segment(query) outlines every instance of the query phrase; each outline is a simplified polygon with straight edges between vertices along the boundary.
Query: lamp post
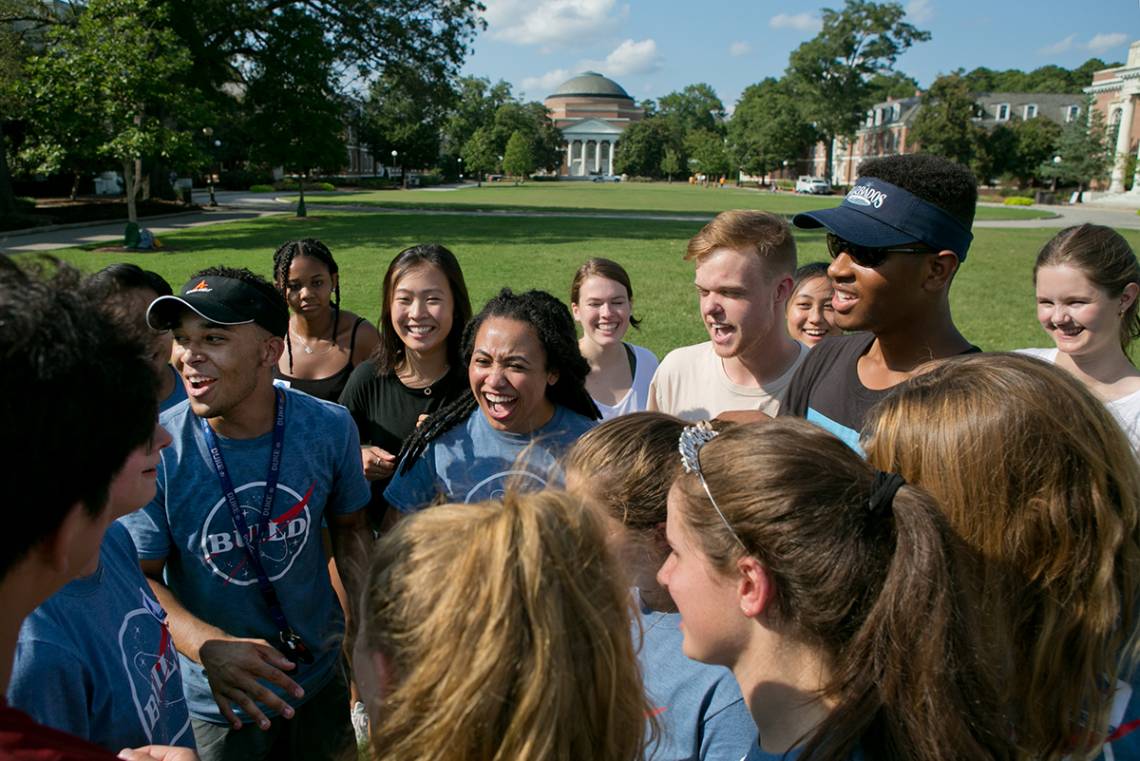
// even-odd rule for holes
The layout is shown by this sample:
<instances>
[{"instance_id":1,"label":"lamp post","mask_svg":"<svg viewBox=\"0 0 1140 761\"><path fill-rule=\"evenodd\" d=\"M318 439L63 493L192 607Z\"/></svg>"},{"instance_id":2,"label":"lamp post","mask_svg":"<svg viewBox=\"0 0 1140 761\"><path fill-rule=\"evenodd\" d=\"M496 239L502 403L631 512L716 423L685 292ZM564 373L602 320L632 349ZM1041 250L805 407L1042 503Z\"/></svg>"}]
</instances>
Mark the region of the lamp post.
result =
<instances>
[{"instance_id":1,"label":"lamp post","mask_svg":"<svg viewBox=\"0 0 1140 761\"><path fill-rule=\"evenodd\" d=\"M213 165L208 179L209 206L214 207L218 206L215 196ZM220 140L214 140L213 145L214 149L212 157L214 160L213 164L217 165L217 155L222 143Z\"/></svg>"},{"instance_id":2,"label":"lamp post","mask_svg":"<svg viewBox=\"0 0 1140 761\"><path fill-rule=\"evenodd\" d=\"M457 157L458 167L459 167L458 171L458 175L459 183L462 184L463 177L463 173L462 168L463 161L462 157Z\"/></svg>"},{"instance_id":3,"label":"lamp post","mask_svg":"<svg viewBox=\"0 0 1140 761\"><path fill-rule=\"evenodd\" d=\"M1052 160L1052 161L1058 172L1062 163L1062 157L1059 155L1055 155ZM1051 192L1056 192L1057 186L1058 175L1056 172L1051 179Z\"/></svg>"}]
</instances>

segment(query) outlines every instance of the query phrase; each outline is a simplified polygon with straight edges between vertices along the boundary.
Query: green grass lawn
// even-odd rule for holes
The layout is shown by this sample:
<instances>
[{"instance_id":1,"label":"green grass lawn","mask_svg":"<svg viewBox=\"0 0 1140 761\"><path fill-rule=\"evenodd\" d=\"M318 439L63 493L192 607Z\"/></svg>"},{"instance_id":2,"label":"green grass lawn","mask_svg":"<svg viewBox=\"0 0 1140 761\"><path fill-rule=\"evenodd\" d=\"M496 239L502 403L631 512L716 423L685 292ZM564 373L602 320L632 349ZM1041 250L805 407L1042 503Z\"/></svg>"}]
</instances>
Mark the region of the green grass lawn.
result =
<instances>
[{"instance_id":1,"label":"green grass lawn","mask_svg":"<svg viewBox=\"0 0 1140 761\"><path fill-rule=\"evenodd\" d=\"M787 215L838 204L842 196L801 196L790 192L772 193L768 191L727 186L723 188L691 186L684 182L652 183L533 182L518 186L506 183L485 183L482 188L471 185L454 191L402 190L343 192L306 196L307 204L347 204L393 208L408 208L559 211L574 211L587 213L662 214L713 214L729 209L744 208L759 209ZM1053 216L1048 212L1014 207L980 207L976 217L981 220L1004 219L1033 219Z\"/></svg>"},{"instance_id":2,"label":"green grass lawn","mask_svg":"<svg viewBox=\"0 0 1140 761\"><path fill-rule=\"evenodd\" d=\"M635 314L644 320L643 328L628 337L661 355L677 346L704 339L692 282L692 265L681 260L688 238L702 226L698 222L592 219L467 217L331 212L306 219L269 217L254 221L202 227L162 237L172 251L149 254L119 254L70 249L56 254L88 271L125 259L159 272L177 287L199 268L211 264L241 265L269 276L273 250L286 239L310 236L324 240L335 254L341 270L343 306L375 320L378 313L381 281L389 260L402 248L419 242L438 241L453 249L463 266L475 309L505 284L517 289L544 288L566 300L573 271L589 256L605 256L619 261L629 270L635 290ZM972 250L952 289L953 315L967 337L988 351L1048 344L1035 320L1031 269L1036 252L1054 231L1043 229L979 229ZM821 233L796 232L801 262L827 258ZM1134 247L1140 250L1140 231L1121 231Z\"/></svg>"}]
</instances>

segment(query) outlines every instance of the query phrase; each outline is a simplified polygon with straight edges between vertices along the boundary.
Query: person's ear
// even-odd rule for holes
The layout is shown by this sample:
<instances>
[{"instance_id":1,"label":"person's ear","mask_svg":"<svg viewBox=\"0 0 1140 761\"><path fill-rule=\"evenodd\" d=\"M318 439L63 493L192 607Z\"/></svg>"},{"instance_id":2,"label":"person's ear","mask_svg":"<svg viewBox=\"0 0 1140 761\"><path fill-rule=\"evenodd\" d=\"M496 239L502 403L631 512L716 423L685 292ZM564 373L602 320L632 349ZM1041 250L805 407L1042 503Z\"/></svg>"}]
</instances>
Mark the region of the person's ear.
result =
<instances>
[{"instance_id":1,"label":"person's ear","mask_svg":"<svg viewBox=\"0 0 1140 761\"><path fill-rule=\"evenodd\" d=\"M571 303L571 311L573 319L577 322L581 322L580 318L579 307L578 303Z\"/></svg>"},{"instance_id":2,"label":"person's ear","mask_svg":"<svg viewBox=\"0 0 1140 761\"><path fill-rule=\"evenodd\" d=\"M547 385L551 386L555 385L558 381L560 377L559 371L555 370L548 372Z\"/></svg>"},{"instance_id":3,"label":"person's ear","mask_svg":"<svg viewBox=\"0 0 1140 761\"><path fill-rule=\"evenodd\" d=\"M1137 298L1140 293L1140 286L1136 283L1130 283L1125 286L1121 297L1120 310L1121 315L1131 307L1135 303Z\"/></svg>"},{"instance_id":4,"label":"person's ear","mask_svg":"<svg viewBox=\"0 0 1140 761\"><path fill-rule=\"evenodd\" d=\"M953 251L943 250L926 257L926 265L923 284L926 290L934 292L945 291L949 286L960 264L958 257Z\"/></svg>"},{"instance_id":5,"label":"person's ear","mask_svg":"<svg viewBox=\"0 0 1140 761\"><path fill-rule=\"evenodd\" d=\"M263 367L269 367L276 366L285 349L285 339L277 336L271 336L263 342L260 360Z\"/></svg>"},{"instance_id":6,"label":"person's ear","mask_svg":"<svg viewBox=\"0 0 1140 761\"><path fill-rule=\"evenodd\" d=\"M738 590L739 601L741 612L749 618L755 618L765 612L773 599L775 590L771 576L765 567L755 558L751 556L743 556L737 563L737 569L740 575Z\"/></svg>"},{"instance_id":7,"label":"person's ear","mask_svg":"<svg viewBox=\"0 0 1140 761\"><path fill-rule=\"evenodd\" d=\"M777 282L775 290L775 303L786 305L792 294L794 283L792 276L785 275Z\"/></svg>"}]
</instances>

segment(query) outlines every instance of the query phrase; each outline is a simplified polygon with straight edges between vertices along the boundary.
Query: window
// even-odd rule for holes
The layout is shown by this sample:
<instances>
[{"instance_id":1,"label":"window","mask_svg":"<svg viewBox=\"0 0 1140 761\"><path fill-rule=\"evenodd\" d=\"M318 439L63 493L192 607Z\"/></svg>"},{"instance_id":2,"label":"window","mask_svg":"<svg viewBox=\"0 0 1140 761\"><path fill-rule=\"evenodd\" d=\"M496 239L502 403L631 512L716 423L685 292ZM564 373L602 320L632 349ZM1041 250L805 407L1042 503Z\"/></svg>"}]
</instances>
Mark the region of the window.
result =
<instances>
[{"instance_id":1,"label":"window","mask_svg":"<svg viewBox=\"0 0 1140 761\"><path fill-rule=\"evenodd\" d=\"M1080 106L1076 105L1071 105L1066 108L1066 122L1071 122L1077 119L1080 115L1081 111Z\"/></svg>"},{"instance_id":2,"label":"window","mask_svg":"<svg viewBox=\"0 0 1140 761\"><path fill-rule=\"evenodd\" d=\"M1001 104L997 104L996 109L996 121L1008 121L1010 117L1010 105L1006 102Z\"/></svg>"},{"instance_id":3,"label":"window","mask_svg":"<svg viewBox=\"0 0 1140 761\"><path fill-rule=\"evenodd\" d=\"M1038 113L1038 109L1037 104L1032 103L1025 105L1024 110L1024 119L1027 120L1032 119L1036 117Z\"/></svg>"}]
</instances>

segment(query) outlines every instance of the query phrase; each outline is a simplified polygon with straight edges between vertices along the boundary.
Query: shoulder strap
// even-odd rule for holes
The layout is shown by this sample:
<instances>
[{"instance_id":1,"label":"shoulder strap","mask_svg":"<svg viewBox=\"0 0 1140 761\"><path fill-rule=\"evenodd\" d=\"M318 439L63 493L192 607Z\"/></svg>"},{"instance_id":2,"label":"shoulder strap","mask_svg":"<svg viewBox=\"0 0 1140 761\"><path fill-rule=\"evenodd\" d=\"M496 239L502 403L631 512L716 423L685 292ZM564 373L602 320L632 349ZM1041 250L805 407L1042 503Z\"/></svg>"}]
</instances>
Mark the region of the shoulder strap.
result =
<instances>
[{"instance_id":1,"label":"shoulder strap","mask_svg":"<svg viewBox=\"0 0 1140 761\"><path fill-rule=\"evenodd\" d=\"M355 341L359 327L364 321L364 317L358 316L353 325L352 332L350 338L349 354L351 363L351 357L354 351Z\"/></svg>"},{"instance_id":2,"label":"shoulder strap","mask_svg":"<svg viewBox=\"0 0 1140 761\"><path fill-rule=\"evenodd\" d=\"M636 368L637 364L636 355L631 346L627 343L623 342L623 348L625 349L627 360L629 364L631 375L631 377L636 376Z\"/></svg>"}]
</instances>

